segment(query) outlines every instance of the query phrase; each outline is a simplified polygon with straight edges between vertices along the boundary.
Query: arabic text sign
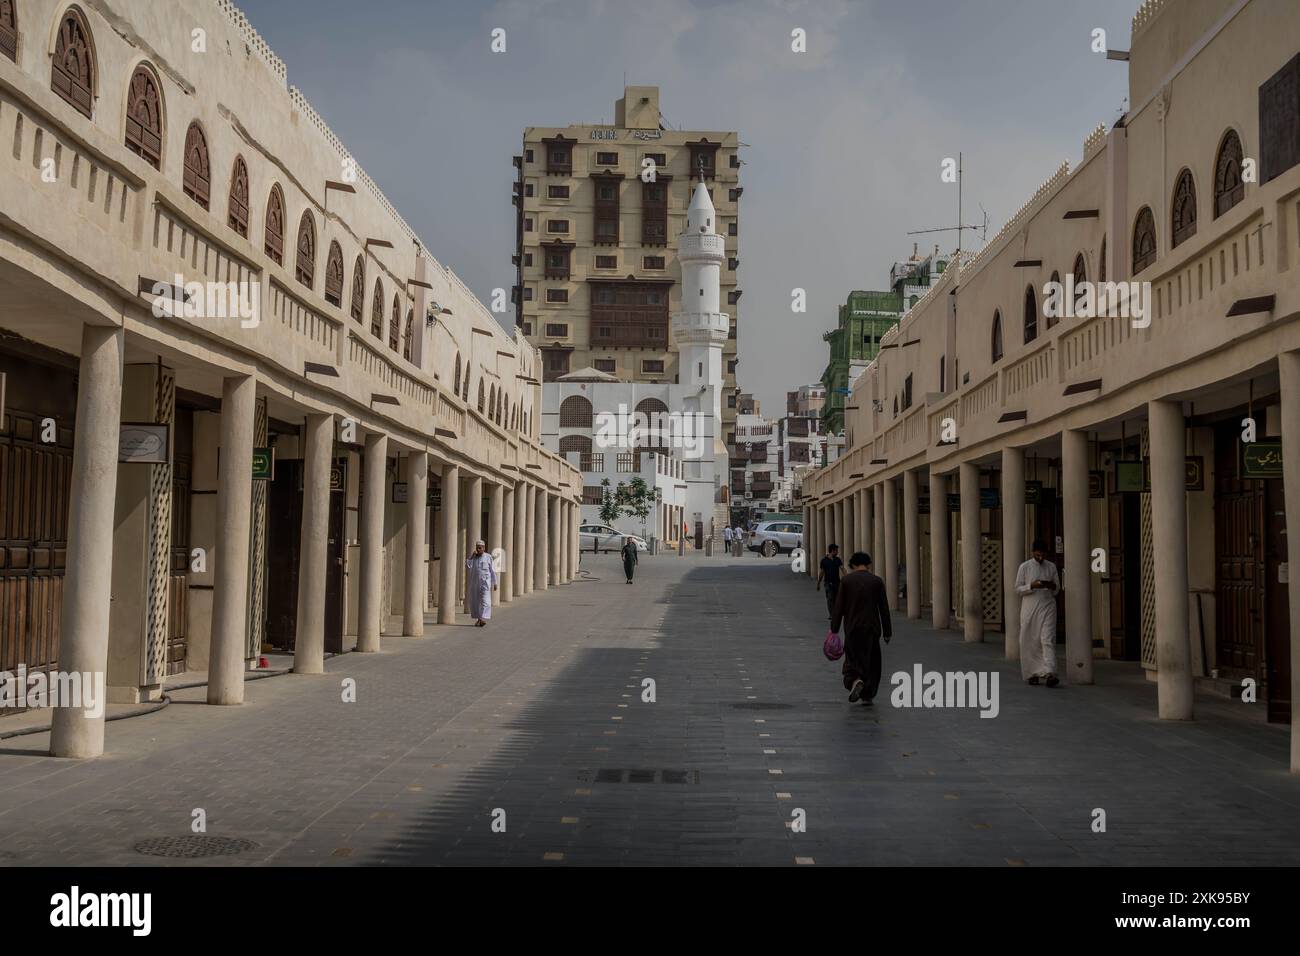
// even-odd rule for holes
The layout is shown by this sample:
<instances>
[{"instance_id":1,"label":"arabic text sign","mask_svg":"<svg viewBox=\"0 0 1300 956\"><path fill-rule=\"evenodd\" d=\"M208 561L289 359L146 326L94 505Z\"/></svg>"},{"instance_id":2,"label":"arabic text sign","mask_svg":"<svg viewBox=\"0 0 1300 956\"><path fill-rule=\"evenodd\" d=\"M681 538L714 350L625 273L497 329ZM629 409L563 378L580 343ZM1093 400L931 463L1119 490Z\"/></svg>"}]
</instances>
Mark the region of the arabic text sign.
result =
<instances>
[{"instance_id":1,"label":"arabic text sign","mask_svg":"<svg viewBox=\"0 0 1300 956\"><path fill-rule=\"evenodd\" d=\"M1280 441L1273 440L1250 443L1243 445L1243 460L1242 476L1248 478L1282 478L1282 449Z\"/></svg>"}]
</instances>

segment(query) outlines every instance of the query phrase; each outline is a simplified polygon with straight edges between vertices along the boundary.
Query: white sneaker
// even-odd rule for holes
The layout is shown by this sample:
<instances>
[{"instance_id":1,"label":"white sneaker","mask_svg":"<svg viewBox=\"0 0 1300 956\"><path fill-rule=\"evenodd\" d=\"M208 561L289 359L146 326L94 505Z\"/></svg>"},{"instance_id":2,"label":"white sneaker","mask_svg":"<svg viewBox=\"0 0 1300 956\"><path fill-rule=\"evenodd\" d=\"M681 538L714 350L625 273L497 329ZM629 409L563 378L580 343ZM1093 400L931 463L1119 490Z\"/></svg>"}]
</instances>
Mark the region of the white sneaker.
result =
<instances>
[{"instance_id":1,"label":"white sneaker","mask_svg":"<svg viewBox=\"0 0 1300 956\"><path fill-rule=\"evenodd\" d=\"M864 683L862 679L856 679L852 686L849 697L849 703L856 703L860 698L864 688Z\"/></svg>"}]
</instances>

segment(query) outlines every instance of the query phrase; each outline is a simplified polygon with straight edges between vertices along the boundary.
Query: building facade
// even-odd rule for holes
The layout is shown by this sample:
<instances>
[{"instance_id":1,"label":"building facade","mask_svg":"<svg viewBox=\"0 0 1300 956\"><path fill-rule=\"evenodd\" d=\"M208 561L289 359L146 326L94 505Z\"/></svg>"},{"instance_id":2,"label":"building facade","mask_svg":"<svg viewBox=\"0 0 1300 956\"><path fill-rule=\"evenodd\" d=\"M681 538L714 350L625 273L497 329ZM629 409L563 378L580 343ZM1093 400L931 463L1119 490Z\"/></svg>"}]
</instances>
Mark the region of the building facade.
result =
<instances>
[{"instance_id":1,"label":"building facade","mask_svg":"<svg viewBox=\"0 0 1300 956\"><path fill-rule=\"evenodd\" d=\"M705 182L698 182L675 242L682 280L680 308L672 314L671 327L679 361L676 383L627 382L594 367L568 373L543 385L543 440L547 447L565 456L583 472L584 499L591 502L599 493L611 462L627 482L644 469L652 469L657 481L672 485L673 493L656 512L651 536L675 542L680 529L701 548L706 538L720 541L723 528L729 523L728 452L723 440L724 392L723 356L731 322L721 305L721 277L727 247Z\"/></svg>"},{"instance_id":2,"label":"building facade","mask_svg":"<svg viewBox=\"0 0 1300 956\"><path fill-rule=\"evenodd\" d=\"M1300 558L1300 536L1286 536L1287 519L1300 516L1300 283L1292 266L1300 233L1300 153L1294 92L1300 87L1300 9L1282 0L1148 0L1135 15L1128 69L1130 110L1111 128L1100 127L1085 141L1080 165L1063 164L983 250L954 262L904 318L856 384L845 423L852 442L840 459L803 482L813 548L833 538L875 554L890 596L914 618L927 606L936 628L959 623L967 641L1001 630L1008 657L1019 656L1019 615L1014 575L1032 539L1043 539L1063 573L1059 612L1066 682L1091 684L1096 657L1129 661L1157 685L1160 718L1190 719L1197 687L1238 697L1248 680L1269 720L1291 724L1292 770L1300 769L1300 577L1287 572Z\"/></svg>"},{"instance_id":3,"label":"building facade","mask_svg":"<svg viewBox=\"0 0 1300 956\"><path fill-rule=\"evenodd\" d=\"M731 323L720 357L726 387L736 386L740 201L738 138L736 132L672 130L662 124L657 86L629 86L615 105L614 123L527 128L521 153L514 158L517 175L514 187L517 226L515 307L517 327L541 353L543 377L547 382L589 366L627 382L672 384L683 380L680 347L669 318L683 307L682 269L674 241L684 226L695 183L704 182L716 211L716 232L724 245L719 286ZM737 410L724 400L724 420L730 429Z\"/></svg>"},{"instance_id":4,"label":"building facade","mask_svg":"<svg viewBox=\"0 0 1300 956\"><path fill-rule=\"evenodd\" d=\"M0 668L105 674L110 701L157 700L170 675L203 672L210 704L242 703L244 672L268 647L292 651L297 673L321 673L325 652L378 651L382 634L421 635L431 607L440 623L453 623L464 596L464 556L478 536L502 551L502 600L567 581L575 570L580 474L540 445L541 357L525 340L506 334L454 273L440 264L297 89L287 85L285 66L229 0L118 0L112 7L47 0L8 0L0 6L0 112L6 144L0 181L0 366L5 387L0 460L4 547L0 581ZM91 757L103 751L104 721L62 706L53 713L52 752Z\"/></svg>"}]
</instances>

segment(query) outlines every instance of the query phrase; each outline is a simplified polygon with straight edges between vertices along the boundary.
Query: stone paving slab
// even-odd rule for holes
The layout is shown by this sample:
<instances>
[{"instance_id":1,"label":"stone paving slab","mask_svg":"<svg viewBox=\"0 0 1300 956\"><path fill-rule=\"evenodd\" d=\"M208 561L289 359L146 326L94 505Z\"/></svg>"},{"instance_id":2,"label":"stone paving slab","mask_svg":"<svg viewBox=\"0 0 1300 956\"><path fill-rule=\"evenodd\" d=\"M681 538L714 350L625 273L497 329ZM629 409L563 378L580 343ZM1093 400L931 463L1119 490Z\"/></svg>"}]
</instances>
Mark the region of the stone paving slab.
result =
<instances>
[{"instance_id":1,"label":"stone paving slab","mask_svg":"<svg viewBox=\"0 0 1300 956\"><path fill-rule=\"evenodd\" d=\"M249 683L242 708L208 708L201 688L177 692L174 704L155 714L109 724L107 756L83 762L49 759L45 735L0 741L0 824L6 864L208 865L756 865L917 864L1040 865L1294 864L1300 861L1300 779L1287 774L1287 729L1261 723L1234 701L1198 700L1200 719L1182 724L1155 719L1155 690L1132 664L1098 661L1096 686L1049 689L1023 685L996 643L964 645L959 634L901 620L885 653L885 681L873 708L847 704L836 665L820 656L826 615L821 595L781 560L647 556L629 587L614 556L584 555L582 579L498 609L489 628L429 626L425 639L385 638L383 654L332 658L325 675L280 677ZM887 675L920 661L928 669L998 671L1001 714L982 720L974 710L892 708ZM207 834L253 840L258 847L233 856L169 860L133 851L142 838L187 836L194 808L207 811ZM1091 832L1093 808L1106 809L1107 833ZM340 699L345 676L357 680L357 703ZM655 680L656 701L642 701L643 679ZM794 810L803 810L807 832L794 832ZM504 811L505 832L493 831L494 811Z\"/></svg>"}]
</instances>

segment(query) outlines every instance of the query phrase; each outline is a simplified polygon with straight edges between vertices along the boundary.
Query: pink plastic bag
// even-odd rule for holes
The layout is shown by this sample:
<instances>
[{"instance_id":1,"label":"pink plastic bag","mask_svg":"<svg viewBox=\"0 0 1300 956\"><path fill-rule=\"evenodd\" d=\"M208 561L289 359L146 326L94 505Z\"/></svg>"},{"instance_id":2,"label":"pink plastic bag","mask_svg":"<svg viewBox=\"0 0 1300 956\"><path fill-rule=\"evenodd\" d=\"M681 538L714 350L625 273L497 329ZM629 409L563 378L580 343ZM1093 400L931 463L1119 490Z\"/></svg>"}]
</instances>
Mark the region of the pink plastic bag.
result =
<instances>
[{"instance_id":1,"label":"pink plastic bag","mask_svg":"<svg viewBox=\"0 0 1300 956\"><path fill-rule=\"evenodd\" d=\"M828 631L823 647L823 652L826 658L831 661L839 660L843 656L844 650L843 640L839 634L832 631Z\"/></svg>"}]
</instances>

